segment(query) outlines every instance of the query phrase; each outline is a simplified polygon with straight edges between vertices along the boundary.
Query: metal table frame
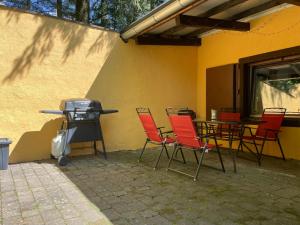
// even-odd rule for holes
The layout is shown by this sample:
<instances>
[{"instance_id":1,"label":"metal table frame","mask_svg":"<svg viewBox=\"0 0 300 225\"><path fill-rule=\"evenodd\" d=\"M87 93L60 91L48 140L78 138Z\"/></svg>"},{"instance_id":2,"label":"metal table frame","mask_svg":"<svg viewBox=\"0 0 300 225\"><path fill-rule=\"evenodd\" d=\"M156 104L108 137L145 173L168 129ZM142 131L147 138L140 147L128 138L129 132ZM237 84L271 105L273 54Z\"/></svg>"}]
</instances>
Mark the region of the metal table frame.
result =
<instances>
[{"instance_id":1,"label":"metal table frame","mask_svg":"<svg viewBox=\"0 0 300 225\"><path fill-rule=\"evenodd\" d=\"M195 119L194 122L200 125L200 132L203 132L203 124L207 124L209 128L208 127L208 132L212 132L218 137L217 133L218 131L213 129L218 129L218 126L226 125L228 128L220 131L225 133L226 131L227 135L217 138L217 140L228 141L229 145L229 150L232 157L233 163L234 172L236 173L237 171L236 159L236 155L232 148L232 143L235 141L240 141L238 149L239 150L241 145L242 146L243 146L243 142L242 138L243 138L246 126L247 125L259 125L259 124L264 122L264 121L256 119L247 119L239 121L229 121L211 120L207 120L207 121L199 119ZM239 131L239 135L235 135L237 130ZM251 152L256 155L253 151L249 151Z\"/></svg>"}]
</instances>

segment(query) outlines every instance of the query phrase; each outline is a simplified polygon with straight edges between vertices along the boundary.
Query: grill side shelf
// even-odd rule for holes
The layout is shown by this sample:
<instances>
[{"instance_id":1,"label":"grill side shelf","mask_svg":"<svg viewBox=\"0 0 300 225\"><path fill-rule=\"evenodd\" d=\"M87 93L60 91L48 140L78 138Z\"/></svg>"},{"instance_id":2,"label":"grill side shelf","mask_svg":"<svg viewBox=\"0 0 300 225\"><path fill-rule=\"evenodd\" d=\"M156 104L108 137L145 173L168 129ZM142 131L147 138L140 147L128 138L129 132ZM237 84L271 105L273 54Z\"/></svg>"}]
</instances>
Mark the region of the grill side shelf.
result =
<instances>
[{"instance_id":1,"label":"grill side shelf","mask_svg":"<svg viewBox=\"0 0 300 225\"><path fill-rule=\"evenodd\" d=\"M100 110L100 114L108 114L120 112L118 110L112 109L108 109L106 110Z\"/></svg>"},{"instance_id":2,"label":"grill side shelf","mask_svg":"<svg viewBox=\"0 0 300 225\"><path fill-rule=\"evenodd\" d=\"M61 110L41 110L39 111L40 113L49 114L60 115L64 115L64 112Z\"/></svg>"},{"instance_id":3,"label":"grill side shelf","mask_svg":"<svg viewBox=\"0 0 300 225\"><path fill-rule=\"evenodd\" d=\"M78 109L76 110L40 110L39 112L41 113L48 114L63 115L70 112L100 112L100 114L107 114L116 113L119 111L114 109L102 110L94 110L88 109L90 110L84 110Z\"/></svg>"}]
</instances>

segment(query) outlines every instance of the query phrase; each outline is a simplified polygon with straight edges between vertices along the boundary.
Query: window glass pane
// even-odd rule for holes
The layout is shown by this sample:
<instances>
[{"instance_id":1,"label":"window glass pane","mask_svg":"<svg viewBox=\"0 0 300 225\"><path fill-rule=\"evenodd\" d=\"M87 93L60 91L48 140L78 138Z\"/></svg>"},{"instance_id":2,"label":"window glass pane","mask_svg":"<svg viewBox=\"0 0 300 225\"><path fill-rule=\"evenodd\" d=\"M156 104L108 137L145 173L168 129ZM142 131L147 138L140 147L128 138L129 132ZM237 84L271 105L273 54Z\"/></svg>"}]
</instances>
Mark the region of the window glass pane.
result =
<instances>
[{"instance_id":1,"label":"window glass pane","mask_svg":"<svg viewBox=\"0 0 300 225\"><path fill-rule=\"evenodd\" d=\"M253 91L251 113L253 115L261 114L264 108L273 107L282 107L287 109L287 114L295 114L300 112L300 62L286 62L281 64L275 65L254 67L252 71L253 77Z\"/></svg>"}]
</instances>

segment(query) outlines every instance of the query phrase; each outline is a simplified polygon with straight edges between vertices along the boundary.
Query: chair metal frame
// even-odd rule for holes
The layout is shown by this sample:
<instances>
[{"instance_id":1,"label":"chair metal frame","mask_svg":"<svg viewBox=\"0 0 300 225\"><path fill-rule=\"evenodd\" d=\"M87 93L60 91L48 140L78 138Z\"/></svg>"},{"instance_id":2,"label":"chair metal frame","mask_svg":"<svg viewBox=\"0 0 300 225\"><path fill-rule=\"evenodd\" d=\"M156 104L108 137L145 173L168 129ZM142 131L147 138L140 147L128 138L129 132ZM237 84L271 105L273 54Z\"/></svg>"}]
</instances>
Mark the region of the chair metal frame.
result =
<instances>
[{"instance_id":1,"label":"chair metal frame","mask_svg":"<svg viewBox=\"0 0 300 225\"><path fill-rule=\"evenodd\" d=\"M242 137L244 128L244 124L240 122L240 113L236 112L228 111L220 111L222 112L218 114L218 119L215 121L208 121L207 123L209 128L209 132L210 134L214 134L217 140L226 141L228 142L228 149L232 157L234 171L235 173L237 172L237 168L236 155L232 147L234 141L240 141Z\"/></svg>"},{"instance_id":2,"label":"chair metal frame","mask_svg":"<svg viewBox=\"0 0 300 225\"><path fill-rule=\"evenodd\" d=\"M149 108L148 108L138 107L140 108L136 108L136 111L142 124L147 137L145 143L141 152L139 156L138 162L142 161L141 160L147 145L150 143L152 144L161 146L161 149L156 161L153 170L157 169L160 160L164 149L169 160L169 158L170 158L167 147L166 145L175 143L175 139L169 138L168 134L172 134L174 132L172 131L164 131L162 130L166 127L157 127L152 115L152 114ZM159 140L153 140L148 134L143 122L141 118L141 115L147 115L152 118L151 119L153 123L152 125L156 127L157 133L157 138L159 138ZM184 164L185 163L185 159L182 150L181 151Z\"/></svg>"},{"instance_id":3,"label":"chair metal frame","mask_svg":"<svg viewBox=\"0 0 300 225\"><path fill-rule=\"evenodd\" d=\"M254 153L246 144L251 144L255 146L256 155L257 157L258 165L261 166L261 161L263 154L263 150L266 142L269 141L274 141L278 143L279 147L282 157L283 160L286 160L281 143L279 138L280 128L283 120L286 113L286 108L282 108L278 107L280 108L265 108L261 117L262 121L263 122L256 127L258 128L244 127L244 133L246 129L248 129L250 134L250 136L243 136L239 145L238 150L239 152L239 150L243 151L243 147L244 147L251 152ZM281 119L280 124L278 124L278 129L266 128L263 127L268 125L271 121L265 120L268 116L276 116L277 114L280 119ZM255 134L251 131L254 129L256 130ZM260 149L259 150L258 145L262 145ZM262 141L262 143L257 143L257 141ZM248 140L250 141L244 141L244 139ZM268 136L270 135L274 136L272 137Z\"/></svg>"},{"instance_id":4,"label":"chair metal frame","mask_svg":"<svg viewBox=\"0 0 300 225\"><path fill-rule=\"evenodd\" d=\"M194 181L197 181L201 165L202 165L205 153L209 151L212 147L216 147L217 151L222 168L222 171L225 172L225 168L223 162L223 161L219 147L218 147L216 139L214 135L212 135L208 134L208 128L207 123L203 122L205 126L206 130L206 134L202 136L198 135L192 119L191 116L185 115L178 115L177 110L172 108L168 108L167 107L166 112L169 118L175 137L176 140L172 154L168 164L167 171L170 170L193 178ZM198 166L194 175L189 174L179 170L173 169L175 168L170 168L171 164L178 149L183 150L181 149L192 150L194 153L194 155ZM186 138L190 138L196 140L196 142L200 145L197 147L193 147L185 145L181 143L180 142L179 137L176 131L177 130L174 125L175 124L171 121L173 116L184 118L189 118L190 123L192 128L191 132L194 134L193 137L183 137ZM209 142L209 138L213 138L215 145L212 145L207 142ZM198 150L200 153L200 161L198 158L197 154ZM201 140L205 137L206 141L204 144Z\"/></svg>"}]
</instances>

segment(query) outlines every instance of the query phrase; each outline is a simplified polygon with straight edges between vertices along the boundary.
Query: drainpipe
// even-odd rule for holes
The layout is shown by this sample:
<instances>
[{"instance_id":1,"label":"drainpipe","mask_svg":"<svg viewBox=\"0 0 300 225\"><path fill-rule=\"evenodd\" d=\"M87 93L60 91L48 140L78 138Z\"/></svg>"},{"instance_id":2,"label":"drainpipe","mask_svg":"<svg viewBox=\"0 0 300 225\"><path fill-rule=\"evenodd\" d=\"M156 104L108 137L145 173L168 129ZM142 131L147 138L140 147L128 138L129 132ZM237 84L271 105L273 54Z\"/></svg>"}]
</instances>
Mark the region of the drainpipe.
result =
<instances>
[{"instance_id":1,"label":"drainpipe","mask_svg":"<svg viewBox=\"0 0 300 225\"><path fill-rule=\"evenodd\" d=\"M196 2L200 0L170 0L161 6L156 9L155 9L147 15L134 23L128 27L128 28L121 32L121 36L122 40L126 42L131 38L137 35L141 32L155 24L165 19L191 4Z\"/></svg>"}]
</instances>

